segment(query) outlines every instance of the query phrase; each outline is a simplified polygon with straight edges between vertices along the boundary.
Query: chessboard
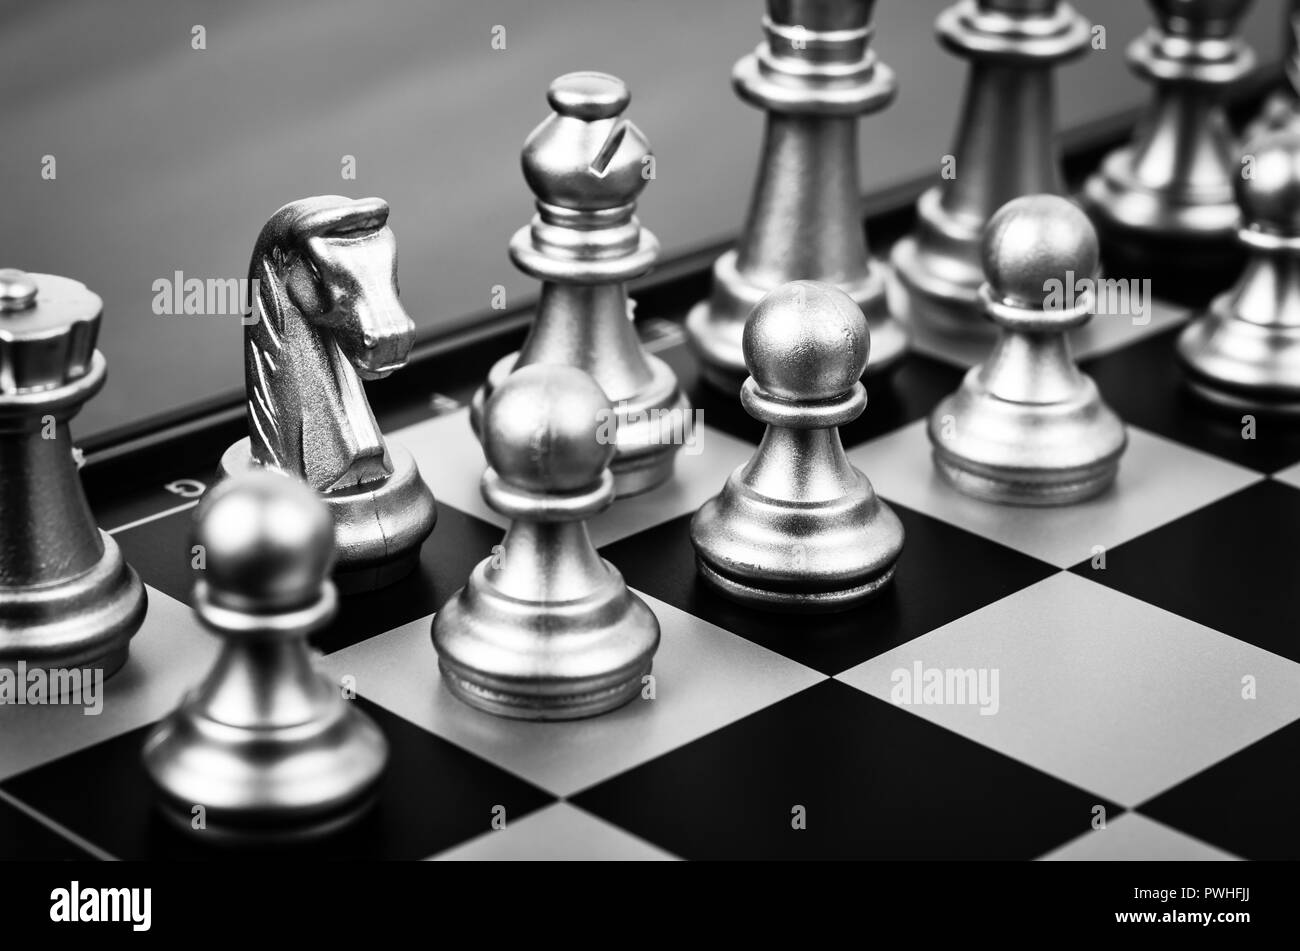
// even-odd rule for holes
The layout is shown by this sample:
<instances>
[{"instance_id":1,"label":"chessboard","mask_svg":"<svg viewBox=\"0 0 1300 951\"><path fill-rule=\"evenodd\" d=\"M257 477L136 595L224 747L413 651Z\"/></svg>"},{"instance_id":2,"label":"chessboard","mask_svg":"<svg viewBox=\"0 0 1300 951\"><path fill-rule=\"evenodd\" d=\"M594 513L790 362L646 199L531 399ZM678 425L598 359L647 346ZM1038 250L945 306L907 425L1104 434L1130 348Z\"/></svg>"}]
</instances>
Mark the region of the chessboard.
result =
<instances>
[{"instance_id":1,"label":"chessboard","mask_svg":"<svg viewBox=\"0 0 1300 951\"><path fill-rule=\"evenodd\" d=\"M903 520L908 542L891 591L846 613L794 618L733 604L700 582L687 529L692 514L754 450L762 430L736 403L701 385L671 301L688 302L701 278L693 274L646 292L640 329L648 348L673 366L700 411L701 428L669 484L621 502L591 522L593 541L658 615L663 635L647 690L624 709L590 720L545 723L494 718L452 698L442 683L430 637L431 618L500 539L504 522L478 494L484 459L464 405L487 360L510 341L437 355L421 378L446 384L414 401L375 401L389 437L410 449L438 501L438 523L415 574L375 593L347 597L336 620L313 638L323 671L354 694L389 739L392 758L375 807L358 826L310 849L337 858L820 858L1171 859L1293 858L1300 854L1294 763L1300 755L1300 648L1293 548L1300 531L1300 426L1276 418L1244 419L1200 406L1183 390L1172 345L1191 308L1157 301L1141 321L1097 319L1074 344L1079 361L1129 427L1130 445L1113 490L1080 506L1028 510L977 502L953 491L934 473L923 423L928 410L959 383L970 353L924 338L891 380L870 386L868 411L841 433L850 457ZM148 585L149 611L126 668L106 682L100 713L59 705L0 709L0 858L221 858L231 853L176 831L159 817L140 753L147 732L210 667L217 645L192 614L191 512L212 478L228 424L146 449L156 480L108 459L101 482L89 475L96 514ZM932 670L971 671L994 689L975 704L898 702Z\"/></svg>"}]
</instances>

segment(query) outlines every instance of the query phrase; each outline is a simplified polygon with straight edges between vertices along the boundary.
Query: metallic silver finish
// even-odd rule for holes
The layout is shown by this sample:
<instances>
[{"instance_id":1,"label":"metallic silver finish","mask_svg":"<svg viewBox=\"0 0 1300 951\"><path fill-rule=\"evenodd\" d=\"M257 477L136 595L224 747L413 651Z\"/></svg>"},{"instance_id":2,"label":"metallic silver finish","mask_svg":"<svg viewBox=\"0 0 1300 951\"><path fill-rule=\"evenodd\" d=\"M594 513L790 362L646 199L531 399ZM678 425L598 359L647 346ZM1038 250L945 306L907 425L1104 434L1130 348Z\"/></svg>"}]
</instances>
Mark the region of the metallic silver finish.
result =
<instances>
[{"instance_id":1,"label":"metallic silver finish","mask_svg":"<svg viewBox=\"0 0 1300 951\"><path fill-rule=\"evenodd\" d=\"M794 279L818 280L837 284L866 312L873 343L869 374L888 371L904 356L910 342L904 327L886 310L884 266L869 255L860 212L857 141L859 116L885 108L897 93L894 74L871 50L873 0L768 0L763 43L736 64L732 79L739 97L766 113L764 140L748 217L738 245L715 262L711 295L692 309L687 320L688 335L706 380L729 393L736 392L747 375L742 349L743 330L750 311L767 292Z\"/></svg>"},{"instance_id":2,"label":"metallic silver finish","mask_svg":"<svg viewBox=\"0 0 1300 951\"><path fill-rule=\"evenodd\" d=\"M1101 494L1114 480L1128 439L1123 424L1102 400L1093 380L1079 371L1070 352L1067 331L1089 321L1095 298L1087 284L1075 297L1076 278L1096 276L1099 260L1098 238L1086 215L1069 200L1051 195L1022 197L1007 204L989 222L981 250L987 280L980 293L988 315L1000 330L988 361L971 369L956 392L939 403L930 416L928 430L937 470L961 492L987 501L1024 505L1063 505Z\"/></svg>"},{"instance_id":3,"label":"metallic silver finish","mask_svg":"<svg viewBox=\"0 0 1300 951\"><path fill-rule=\"evenodd\" d=\"M111 537L96 527L78 477L68 420L104 385L107 364L95 346L102 313L102 300L77 281L61 277L0 269L0 668L97 669L108 677L126 662L130 640L144 619L147 601L145 589Z\"/></svg>"},{"instance_id":4,"label":"metallic silver finish","mask_svg":"<svg viewBox=\"0 0 1300 951\"><path fill-rule=\"evenodd\" d=\"M1255 55L1234 32L1251 0L1149 0L1159 23L1132 43L1127 53L1133 71L1153 84L1153 99L1131 144L1111 154L1083 190L1089 211L1106 234L1113 230L1119 240L1138 244L1155 239L1230 243L1241 219L1234 198L1234 183L1240 176L1239 149L1225 113L1223 98L1228 88L1254 67Z\"/></svg>"},{"instance_id":5,"label":"metallic silver finish","mask_svg":"<svg viewBox=\"0 0 1300 951\"><path fill-rule=\"evenodd\" d=\"M1300 128L1300 0L1292 0L1288 5L1284 29L1287 39L1287 49L1285 62L1286 84L1269 98L1257 119L1248 127L1243 136L1243 143L1252 143L1270 131Z\"/></svg>"},{"instance_id":6,"label":"metallic silver finish","mask_svg":"<svg viewBox=\"0 0 1300 951\"><path fill-rule=\"evenodd\" d=\"M522 162L525 179L537 197L535 217L511 241L510 254L518 269L543 282L535 320L522 349L497 361L471 403L471 424L482 439L484 404L515 368L538 363L574 366L590 374L614 403L618 417L618 440L612 468L619 497L649 490L671 478L676 454L689 436L694 417L669 365L644 350L631 320L625 282L651 270L659 244L634 215L637 198L648 182L653 157L644 134L622 115L631 97L623 81L603 73L577 72L558 77L547 92L553 111L525 140Z\"/></svg>"},{"instance_id":7,"label":"metallic silver finish","mask_svg":"<svg viewBox=\"0 0 1300 951\"><path fill-rule=\"evenodd\" d=\"M639 694L659 641L659 623L645 603L629 591L619 571L599 556L588 535L585 520L608 507L614 499L614 479L608 468L616 453L616 437L609 427L619 417L606 396L587 373L567 365L529 364L509 375L487 400L482 419L483 444L489 465L481 486L488 505L512 520L502 545L474 569L467 583L433 619L432 635L445 683L464 702L493 714L526 719L569 719L596 715L621 706Z\"/></svg>"},{"instance_id":8,"label":"metallic silver finish","mask_svg":"<svg viewBox=\"0 0 1300 951\"><path fill-rule=\"evenodd\" d=\"M1051 0L962 0L941 13L935 26L942 45L970 63L960 125L952 151L955 164L951 176L923 194L918 203L918 223L913 234L896 245L891 259L911 317L937 330L958 336L993 337L997 329L985 319L978 291L984 280L980 260L981 240L986 222L1008 201L1027 194L1065 194L1055 137L1057 132L1054 71L1061 63L1082 53L1090 42L1090 23L1067 4Z\"/></svg>"},{"instance_id":9,"label":"metallic silver finish","mask_svg":"<svg viewBox=\"0 0 1300 951\"><path fill-rule=\"evenodd\" d=\"M1205 399L1234 408L1300 413L1300 127L1271 132L1247 147L1254 160L1254 175L1239 178L1237 192L1246 225L1238 236L1248 255L1247 267L1237 284L1188 325L1180 337L1177 350L1188 371L1191 387Z\"/></svg>"},{"instance_id":10,"label":"metallic silver finish","mask_svg":"<svg viewBox=\"0 0 1300 951\"><path fill-rule=\"evenodd\" d=\"M404 577L417 563L420 546L433 529L437 509L409 454L398 446L388 447L370 409L361 380L382 378L404 364L414 340L414 325L398 298L396 240L387 224L388 204L379 198L353 200L337 196L320 196L292 202L276 212L260 232L250 263L250 281L257 290L244 334L249 437L233 445L222 458L222 475L229 476L260 466L296 475L324 497L336 519L337 581L344 592L370 590Z\"/></svg>"},{"instance_id":11,"label":"metallic silver finish","mask_svg":"<svg viewBox=\"0 0 1300 951\"><path fill-rule=\"evenodd\" d=\"M195 588L195 612L204 625L224 640L211 673L151 733L144 747L144 766L162 792L163 813L182 829L219 844L311 839L337 830L367 808L389 752L381 731L332 683L314 670L306 636L331 620L337 609L337 596L328 576L333 560L333 528L328 510L314 493L293 477L270 470L249 472L221 483L201 501L195 517L194 542L206 552L207 572ZM203 823L195 823L196 807L202 807Z\"/></svg>"},{"instance_id":12,"label":"metallic silver finish","mask_svg":"<svg viewBox=\"0 0 1300 951\"><path fill-rule=\"evenodd\" d=\"M878 592L891 578L904 541L903 526L893 511L876 496L869 480L846 459L837 427L860 416L868 399L860 379L868 362L871 342L867 321L854 300L832 284L797 280L770 291L755 307L744 329L743 350L751 374L740 394L748 414L768 425L762 442L750 460L731 474L720 494L704 504L692 519L691 536L702 577L737 601L783 610L826 611L846 608Z\"/></svg>"}]
</instances>

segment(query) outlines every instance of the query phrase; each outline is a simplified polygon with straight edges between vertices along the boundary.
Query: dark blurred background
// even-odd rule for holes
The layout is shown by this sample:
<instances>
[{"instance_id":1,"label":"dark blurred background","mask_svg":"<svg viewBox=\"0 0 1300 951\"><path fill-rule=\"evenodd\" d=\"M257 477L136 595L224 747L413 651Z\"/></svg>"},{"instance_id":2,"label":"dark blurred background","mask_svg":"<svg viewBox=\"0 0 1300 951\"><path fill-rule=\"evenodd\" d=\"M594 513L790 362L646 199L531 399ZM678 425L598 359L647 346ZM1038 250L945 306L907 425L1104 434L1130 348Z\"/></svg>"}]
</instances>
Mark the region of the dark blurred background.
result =
<instances>
[{"instance_id":1,"label":"dark blurred background","mask_svg":"<svg viewBox=\"0 0 1300 951\"><path fill-rule=\"evenodd\" d=\"M506 242L533 210L517 164L521 141L548 112L543 93L553 76L575 69L601 69L623 77L634 92L629 116L648 134L657 155L657 175L641 202L641 220L661 237L665 260L726 239L740 226L756 160L762 116L734 98L728 79L733 62L758 42L762 0L273 0L228 2L189 0L15 0L1 4L0 85L5 93L6 130L0 156L7 224L0 233L0 265L80 278L106 300L101 346L109 361L110 381L77 422L78 435L98 434L242 388L241 326L230 317L165 317L152 314L153 282L180 272L199 279L244 277L253 241L269 214L288 200L319 193L386 197L399 244L402 297L425 335L486 315L493 285L505 285L512 307L536 292L506 259ZM879 0L875 48L899 76L897 103L862 123L863 185L868 193L936 171L951 139L964 68L935 44L931 22L949 0ZM1063 125L1070 128L1138 106L1146 91L1125 67L1124 48L1150 19L1139 0L1080 0L1076 6L1107 30L1108 48L1063 69L1059 84ZM1245 31L1265 63L1281 56L1282 0L1257 0ZM356 156L356 180L340 175L345 155ZM56 178L42 180L43 157L55 156ZM207 49L192 49L194 26L203 26ZM505 50L492 49L495 26L505 27Z\"/></svg>"}]
</instances>

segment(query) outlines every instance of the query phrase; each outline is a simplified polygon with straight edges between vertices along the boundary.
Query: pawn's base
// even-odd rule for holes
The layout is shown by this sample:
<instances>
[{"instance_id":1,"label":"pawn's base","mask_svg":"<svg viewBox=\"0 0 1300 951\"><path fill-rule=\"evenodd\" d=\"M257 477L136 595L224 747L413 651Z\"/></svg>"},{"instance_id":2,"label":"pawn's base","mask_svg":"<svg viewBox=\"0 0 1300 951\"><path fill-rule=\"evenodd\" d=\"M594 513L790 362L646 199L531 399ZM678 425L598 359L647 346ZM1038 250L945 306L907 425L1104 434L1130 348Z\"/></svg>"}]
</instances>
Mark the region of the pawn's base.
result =
<instances>
[{"instance_id":1,"label":"pawn's base","mask_svg":"<svg viewBox=\"0 0 1300 951\"><path fill-rule=\"evenodd\" d=\"M689 401L681 390L673 370L658 357L647 354L646 359L652 375L651 382L640 392L629 398L613 400L618 422L615 432L616 454L610 465L617 497L624 498L650 490L672 479L678 451L693 438L694 419ZM515 368L520 354L511 353L497 361L489 372L487 379L470 400L470 422L475 435L481 439L481 425L487 401Z\"/></svg>"},{"instance_id":2,"label":"pawn's base","mask_svg":"<svg viewBox=\"0 0 1300 951\"><path fill-rule=\"evenodd\" d=\"M584 598L558 603L539 603L517 600L494 590L484 561L476 568L467 584L435 617L431 631L444 681L451 693L471 706L498 716L537 720L566 720L600 715L627 703L640 694L659 641L659 623L646 604L628 590L621 576L607 561L605 582Z\"/></svg>"},{"instance_id":3,"label":"pawn's base","mask_svg":"<svg viewBox=\"0 0 1300 951\"><path fill-rule=\"evenodd\" d=\"M1188 374L1187 383L1192 392L1205 401L1228 410L1246 412L1264 412L1290 416L1300 414L1300 326L1287 325L1265 326L1234 317L1227 311L1231 301L1223 298L1213 306L1210 312L1197 318L1182 331L1177 346L1178 354Z\"/></svg>"},{"instance_id":4,"label":"pawn's base","mask_svg":"<svg viewBox=\"0 0 1300 951\"><path fill-rule=\"evenodd\" d=\"M420 547L433 530L437 515L436 503L409 452L398 443L389 440L387 448L394 472L381 482L366 483L343 490L320 494L334 518L336 548L335 579L341 591L348 594L375 590L397 581L409 574L419 562ZM221 458L220 474L225 478L260 467L252 458L250 441L246 438L232 445Z\"/></svg>"},{"instance_id":5,"label":"pawn's base","mask_svg":"<svg viewBox=\"0 0 1300 951\"><path fill-rule=\"evenodd\" d=\"M738 271L736 250L730 250L715 262L713 273L714 288L709 298L696 304L689 313L686 322L688 341L699 359L702 379L709 385L728 394L737 394L749 373L744 360L742 345L744 327L751 311L766 294L783 282L759 285ZM910 337L905 327L890 315L885 298L885 268L873 259L868 265L866 274L858 280L837 284L864 312L870 331L870 353L865 375L869 378L886 376L896 369L910 348ZM809 275L790 275L789 280Z\"/></svg>"},{"instance_id":6,"label":"pawn's base","mask_svg":"<svg viewBox=\"0 0 1300 951\"><path fill-rule=\"evenodd\" d=\"M370 806L389 754L386 740L374 724L339 695L331 691L332 707L317 720L288 727L242 728L215 721L189 708L190 697L152 732L144 748L145 768L161 792L162 813L186 832L216 845L285 844L308 841L332 834L358 818Z\"/></svg>"},{"instance_id":7,"label":"pawn's base","mask_svg":"<svg viewBox=\"0 0 1300 951\"><path fill-rule=\"evenodd\" d=\"M102 671L105 678L122 668L129 654L129 641L142 624L147 608L147 593L136 572L126 563L116 542L107 533L99 532L104 551L98 563L87 572L57 584L19 590L0 587L0 669L15 670L21 663L26 669Z\"/></svg>"},{"instance_id":8,"label":"pawn's base","mask_svg":"<svg viewBox=\"0 0 1300 951\"><path fill-rule=\"evenodd\" d=\"M794 613L827 613L844 610L875 596L893 579L895 568L893 564L879 574L848 587L835 590L804 590L759 588L745 579L728 576L701 557L697 557L697 567L702 577L721 592L739 603Z\"/></svg>"},{"instance_id":9,"label":"pawn's base","mask_svg":"<svg viewBox=\"0 0 1300 951\"><path fill-rule=\"evenodd\" d=\"M1042 507L1070 505L1093 498L1105 492L1116 480L1119 463L1118 458L1103 461L1091 467L1061 471L1030 471L1012 472L983 468L967 460L954 459L935 449L933 456L936 469L945 480L961 493L980 500L999 504Z\"/></svg>"}]
</instances>

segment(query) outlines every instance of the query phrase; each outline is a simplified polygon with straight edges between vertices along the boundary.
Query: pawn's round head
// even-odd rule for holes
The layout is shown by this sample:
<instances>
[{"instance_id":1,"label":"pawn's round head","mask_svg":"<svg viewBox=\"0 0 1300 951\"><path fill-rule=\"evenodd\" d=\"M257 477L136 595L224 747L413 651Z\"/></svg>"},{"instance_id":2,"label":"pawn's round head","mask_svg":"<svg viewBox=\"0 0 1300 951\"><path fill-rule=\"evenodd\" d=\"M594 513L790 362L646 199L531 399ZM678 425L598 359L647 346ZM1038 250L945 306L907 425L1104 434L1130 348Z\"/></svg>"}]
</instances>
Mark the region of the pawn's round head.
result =
<instances>
[{"instance_id":1,"label":"pawn's round head","mask_svg":"<svg viewBox=\"0 0 1300 951\"><path fill-rule=\"evenodd\" d=\"M591 376L575 367L546 364L534 364L518 368L501 383L486 404L482 428L486 460L506 484L532 492L571 492L589 489L598 484L616 451L617 421L609 399Z\"/></svg>"},{"instance_id":2,"label":"pawn's round head","mask_svg":"<svg viewBox=\"0 0 1300 951\"><path fill-rule=\"evenodd\" d=\"M649 143L635 125L621 117L631 98L625 82L605 73L586 71L566 74L553 81L546 96L554 112L532 131L524 145L521 161L525 179L539 200L548 204L581 211L596 211L628 205L634 201L648 182L646 158L651 155Z\"/></svg>"},{"instance_id":3,"label":"pawn's round head","mask_svg":"<svg viewBox=\"0 0 1300 951\"><path fill-rule=\"evenodd\" d=\"M1246 148L1247 161L1237 184L1237 197L1247 225L1262 231L1288 236L1300 236L1300 131L1279 130L1263 134Z\"/></svg>"},{"instance_id":4,"label":"pawn's round head","mask_svg":"<svg viewBox=\"0 0 1300 951\"><path fill-rule=\"evenodd\" d=\"M204 560L203 579L212 602L240 610L271 612L298 609L318 600L333 564L335 551L333 520L325 504L310 488L295 478L269 470L256 470L228 479L209 492L200 504L195 515L194 540Z\"/></svg>"},{"instance_id":5,"label":"pawn's round head","mask_svg":"<svg viewBox=\"0 0 1300 951\"><path fill-rule=\"evenodd\" d=\"M1067 290L1072 291L1078 280L1095 278L1099 263L1099 246L1096 231L1084 212L1067 199L1052 195L1032 195L1016 199L1003 206L989 221L984 232L982 244L983 269L993 297L1004 303L1029 309L1041 309L1049 297Z\"/></svg>"},{"instance_id":6,"label":"pawn's round head","mask_svg":"<svg viewBox=\"0 0 1300 951\"><path fill-rule=\"evenodd\" d=\"M742 341L745 364L759 387L768 395L787 400L817 401L838 397L853 388L867 367L871 335L864 314L854 300L836 286L818 281L793 281L780 286L767 293L753 309L745 324Z\"/></svg>"}]
</instances>

